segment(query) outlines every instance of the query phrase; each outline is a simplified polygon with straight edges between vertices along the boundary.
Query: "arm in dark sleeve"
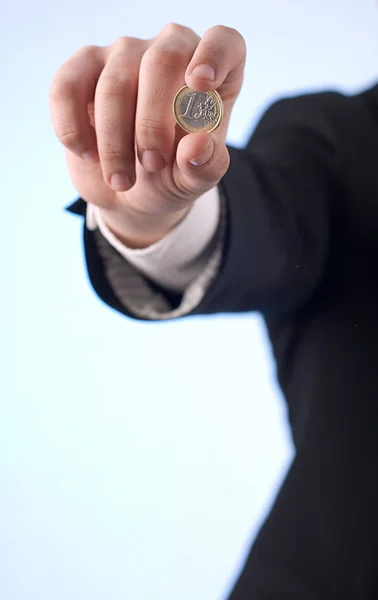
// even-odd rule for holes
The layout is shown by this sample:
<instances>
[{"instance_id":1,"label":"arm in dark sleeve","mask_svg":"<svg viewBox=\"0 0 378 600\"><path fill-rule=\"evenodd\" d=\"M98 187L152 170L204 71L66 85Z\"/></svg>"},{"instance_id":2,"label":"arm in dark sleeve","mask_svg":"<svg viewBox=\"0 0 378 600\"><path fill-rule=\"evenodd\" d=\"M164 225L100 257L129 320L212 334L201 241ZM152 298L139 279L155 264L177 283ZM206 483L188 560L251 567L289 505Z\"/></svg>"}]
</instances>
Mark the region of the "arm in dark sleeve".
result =
<instances>
[{"instance_id":1,"label":"arm in dark sleeve","mask_svg":"<svg viewBox=\"0 0 378 600\"><path fill-rule=\"evenodd\" d=\"M339 150L332 126L332 114L343 106L343 95L333 92L326 92L283 99L276 102L266 111L244 149L229 148L231 159L229 170L220 183L226 214L226 229L224 237L221 262L216 277L198 304L187 313L197 315L223 312L260 311L268 315L294 311L310 298L321 281L327 260L329 243L331 201L337 191L339 172ZM118 311L135 318L144 318L133 313L114 288L107 273L105 240L98 241L100 234L84 228L85 248L89 277L96 292L106 303ZM181 302L181 296L159 288L138 275L138 284L156 287L155 292L161 295L162 304L167 303L173 311ZM118 260L117 279L122 279L122 261ZM130 277L130 267L124 260L125 280ZM75 210L84 212L83 206L79 203Z\"/></svg>"},{"instance_id":2,"label":"arm in dark sleeve","mask_svg":"<svg viewBox=\"0 0 378 600\"><path fill-rule=\"evenodd\" d=\"M257 126L245 149L230 148L231 166L221 182L221 188L227 204L227 228L222 263L218 276L199 306L194 310L196 314L218 312L233 312L257 310L267 315L276 315L294 311L310 299L322 279L328 257L332 200L338 192L339 172L339 149L332 127L332 112L339 110L343 103L343 95L329 92L279 100L268 109Z\"/></svg>"}]
</instances>

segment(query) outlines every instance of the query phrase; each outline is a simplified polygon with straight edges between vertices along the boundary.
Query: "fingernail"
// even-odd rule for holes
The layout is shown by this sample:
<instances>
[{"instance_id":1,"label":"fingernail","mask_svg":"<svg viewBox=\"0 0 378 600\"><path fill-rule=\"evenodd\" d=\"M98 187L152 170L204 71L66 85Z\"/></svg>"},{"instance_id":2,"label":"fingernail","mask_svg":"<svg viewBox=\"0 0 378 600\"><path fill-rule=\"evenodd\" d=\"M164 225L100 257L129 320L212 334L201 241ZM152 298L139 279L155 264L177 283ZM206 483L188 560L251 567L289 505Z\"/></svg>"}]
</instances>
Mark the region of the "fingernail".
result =
<instances>
[{"instance_id":1,"label":"fingernail","mask_svg":"<svg viewBox=\"0 0 378 600\"><path fill-rule=\"evenodd\" d=\"M156 151L144 150L142 154L141 161L142 165L146 170L151 171L159 171L164 168L166 164L164 158Z\"/></svg>"},{"instance_id":2,"label":"fingernail","mask_svg":"<svg viewBox=\"0 0 378 600\"><path fill-rule=\"evenodd\" d=\"M82 158L86 161L92 164L94 164L98 162L98 153L95 151L89 151L84 153L83 152Z\"/></svg>"},{"instance_id":3,"label":"fingernail","mask_svg":"<svg viewBox=\"0 0 378 600\"><path fill-rule=\"evenodd\" d=\"M201 79L212 81L216 80L215 79L215 70L210 65L206 64L201 64L194 68L194 69L190 74L190 75L195 76Z\"/></svg>"},{"instance_id":4,"label":"fingernail","mask_svg":"<svg viewBox=\"0 0 378 600\"><path fill-rule=\"evenodd\" d=\"M129 177L125 174L113 174L111 177L110 184L112 188L116 191L125 191L131 188L131 181Z\"/></svg>"},{"instance_id":5,"label":"fingernail","mask_svg":"<svg viewBox=\"0 0 378 600\"><path fill-rule=\"evenodd\" d=\"M201 154L197 157L188 161L194 166L202 166L207 162L208 162L213 154L214 148L214 143L212 140L211 142L207 149Z\"/></svg>"}]
</instances>

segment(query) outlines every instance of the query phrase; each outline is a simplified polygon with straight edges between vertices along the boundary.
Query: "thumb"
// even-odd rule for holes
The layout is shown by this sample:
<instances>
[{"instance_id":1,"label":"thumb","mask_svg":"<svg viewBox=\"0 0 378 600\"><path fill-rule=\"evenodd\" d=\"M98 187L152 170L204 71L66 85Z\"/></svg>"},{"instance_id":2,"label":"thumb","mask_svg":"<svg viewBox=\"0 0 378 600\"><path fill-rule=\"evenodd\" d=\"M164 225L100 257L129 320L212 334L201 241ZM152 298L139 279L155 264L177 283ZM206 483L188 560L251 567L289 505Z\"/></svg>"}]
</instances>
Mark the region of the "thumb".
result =
<instances>
[{"instance_id":1,"label":"thumb","mask_svg":"<svg viewBox=\"0 0 378 600\"><path fill-rule=\"evenodd\" d=\"M176 156L176 163L174 167L174 178L177 184L180 188L188 191L189 193L200 194L204 193L216 185L224 175L228 169L230 160L228 151L224 143L215 135L211 133L197 133L186 135L178 144Z\"/></svg>"}]
</instances>

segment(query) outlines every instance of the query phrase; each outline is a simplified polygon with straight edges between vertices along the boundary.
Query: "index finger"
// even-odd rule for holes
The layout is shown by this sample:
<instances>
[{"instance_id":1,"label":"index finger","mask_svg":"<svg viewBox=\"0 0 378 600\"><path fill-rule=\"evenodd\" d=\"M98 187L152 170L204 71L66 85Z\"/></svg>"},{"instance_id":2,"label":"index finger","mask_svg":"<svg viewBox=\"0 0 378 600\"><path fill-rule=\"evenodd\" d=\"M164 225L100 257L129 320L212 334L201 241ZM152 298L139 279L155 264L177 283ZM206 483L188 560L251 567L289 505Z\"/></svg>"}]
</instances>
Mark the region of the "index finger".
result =
<instances>
[{"instance_id":1,"label":"index finger","mask_svg":"<svg viewBox=\"0 0 378 600\"><path fill-rule=\"evenodd\" d=\"M216 89L221 95L224 103L233 103L239 93L241 88L246 57L246 46L245 41L241 34L235 29L223 26L216 26L207 30L201 40L186 70L185 79L188 86L198 92L204 92Z\"/></svg>"}]
</instances>

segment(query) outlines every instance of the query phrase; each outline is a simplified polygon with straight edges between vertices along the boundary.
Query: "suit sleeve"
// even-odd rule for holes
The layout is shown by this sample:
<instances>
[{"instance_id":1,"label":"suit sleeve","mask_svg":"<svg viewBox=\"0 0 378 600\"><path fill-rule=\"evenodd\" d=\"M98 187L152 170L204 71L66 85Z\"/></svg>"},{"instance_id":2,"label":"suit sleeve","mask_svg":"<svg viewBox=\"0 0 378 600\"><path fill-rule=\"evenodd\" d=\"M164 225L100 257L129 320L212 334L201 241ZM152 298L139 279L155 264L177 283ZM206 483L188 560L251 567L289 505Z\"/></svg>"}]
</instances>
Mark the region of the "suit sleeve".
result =
<instances>
[{"instance_id":1,"label":"suit sleeve","mask_svg":"<svg viewBox=\"0 0 378 600\"><path fill-rule=\"evenodd\" d=\"M287 315L299 309L311 299L317 288L321 285L329 257L332 203L339 191L340 173L340 148L332 127L332 114L343 107L343 96L335 92L312 94L279 100L266 111L244 149L230 148L231 166L220 184L227 208L227 226L221 266L217 277L194 313L201 313L259 311L269 317Z\"/></svg>"},{"instance_id":2,"label":"suit sleeve","mask_svg":"<svg viewBox=\"0 0 378 600\"><path fill-rule=\"evenodd\" d=\"M231 160L229 170L219 184L224 203L225 229L222 239L221 255L213 281L197 304L188 310L187 315L253 311L260 311L268 317L290 313L300 308L310 299L321 282L327 263L330 238L330 219L332 199L337 192L339 173L339 148L332 126L332 111L339 110L343 96L335 91L318 94L311 94L278 100L264 114L244 149L229 147ZM89 278L95 290L102 300L116 310L128 316L139 319L145 318L134 313L122 299L111 281L98 232L91 232L84 228L85 249ZM172 317L183 314L175 310L181 303L182 297L145 280L142 285L147 285L159 296L163 306L169 305ZM83 207L79 204L72 207L72 211L83 212ZM124 260L125 279L130 267ZM122 280L122 273L118 264L117 278Z\"/></svg>"}]
</instances>

